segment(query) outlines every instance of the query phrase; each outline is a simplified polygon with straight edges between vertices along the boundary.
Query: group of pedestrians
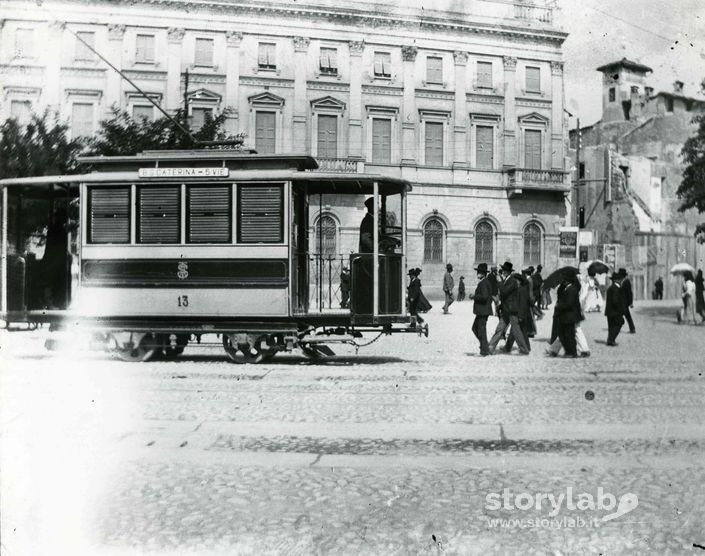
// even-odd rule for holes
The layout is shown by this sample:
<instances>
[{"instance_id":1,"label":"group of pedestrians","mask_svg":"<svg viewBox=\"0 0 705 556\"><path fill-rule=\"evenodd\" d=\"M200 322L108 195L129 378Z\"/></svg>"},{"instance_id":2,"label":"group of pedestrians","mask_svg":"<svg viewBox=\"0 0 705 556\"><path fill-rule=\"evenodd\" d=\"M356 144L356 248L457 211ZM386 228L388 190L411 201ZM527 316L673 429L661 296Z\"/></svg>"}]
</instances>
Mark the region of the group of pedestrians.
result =
<instances>
[{"instance_id":1,"label":"group of pedestrians","mask_svg":"<svg viewBox=\"0 0 705 556\"><path fill-rule=\"evenodd\" d=\"M684 280L682 291L683 306L677 313L679 323L693 322L691 324L698 324L696 320L696 313L701 319L700 324L705 323L705 282L702 269L699 269L695 278L692 272L686 271L683 276Z\"/></svg>"}]
</instances>

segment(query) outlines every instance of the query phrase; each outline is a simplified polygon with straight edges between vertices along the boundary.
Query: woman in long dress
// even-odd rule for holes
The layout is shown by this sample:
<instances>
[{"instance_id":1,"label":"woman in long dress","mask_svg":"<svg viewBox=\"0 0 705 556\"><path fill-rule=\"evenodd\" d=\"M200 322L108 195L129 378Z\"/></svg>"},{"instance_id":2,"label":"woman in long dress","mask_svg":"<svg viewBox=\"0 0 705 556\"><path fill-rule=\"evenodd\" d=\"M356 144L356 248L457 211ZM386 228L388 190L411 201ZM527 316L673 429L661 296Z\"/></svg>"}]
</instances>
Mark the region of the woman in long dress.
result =
<instances>
[{"instance_id":1,"label":"woman in long dress","mask_svg":"<svg viewBox=\"0 0 705 556\"><path fill-rule=\"evenodd\" d=\"M604 306L604 300L600 291L599 284L594 276L588 276L586 283L583 284L586 292L585 294L584 309L585 312L600 312Z\"/></svg>"}]
</instances>

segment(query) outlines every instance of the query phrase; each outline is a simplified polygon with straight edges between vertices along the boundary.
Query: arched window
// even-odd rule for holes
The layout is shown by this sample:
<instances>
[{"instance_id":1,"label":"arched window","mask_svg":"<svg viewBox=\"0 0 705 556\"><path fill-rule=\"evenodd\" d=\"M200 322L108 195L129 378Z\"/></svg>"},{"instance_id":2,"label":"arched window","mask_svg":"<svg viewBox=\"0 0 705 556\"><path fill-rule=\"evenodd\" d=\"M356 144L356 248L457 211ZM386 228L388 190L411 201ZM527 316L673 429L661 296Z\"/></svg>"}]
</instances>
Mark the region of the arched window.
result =
<instances>
[{"instance_id":1,"label":"arched window","mask_svg":"<svg viewBox=\"0 0 705 556\"><path fill-rule=\"evenodd\" d=\"M476 225L475 232L475 262L477 263L484 262L490 264L494 262L494 228L490 222L486 221L481 221Z\"/></svg>"},{"instance_id":2,"label":"arched window","mask_svg":"<svg viewBox=\"0 0 705 556\"><path fill-rule=\"evenodd\" d=\"M444 229L443 224L437 219L434 218L427 221L423 228L424 244L424 262L431 263L439 263L443 262L443 251Z\"/></svg>"},{"instance_id":3,"label":"arched window","mask_svg":"<svg viewBox=\"0 0 705 556\"><path fill-rule=\"evenodd\" d=\"M541 229L537 223L531 221L524 229L523 237L524 245L524 265L530 265L535 266L541 263L541 254L542 234Z\"/></svg>"},{"instance_id":4,"label":"arched window","mask_svg":"<svg viewBox=\"0 0 705 556\"><path fill-rule=\"evenodd\" d=\"M314 252L322 254L324 258L333 257L337 256L337 226L335 220L329 215L323 215L315 225L315 237Z\"/></svg>"}]
</instances>

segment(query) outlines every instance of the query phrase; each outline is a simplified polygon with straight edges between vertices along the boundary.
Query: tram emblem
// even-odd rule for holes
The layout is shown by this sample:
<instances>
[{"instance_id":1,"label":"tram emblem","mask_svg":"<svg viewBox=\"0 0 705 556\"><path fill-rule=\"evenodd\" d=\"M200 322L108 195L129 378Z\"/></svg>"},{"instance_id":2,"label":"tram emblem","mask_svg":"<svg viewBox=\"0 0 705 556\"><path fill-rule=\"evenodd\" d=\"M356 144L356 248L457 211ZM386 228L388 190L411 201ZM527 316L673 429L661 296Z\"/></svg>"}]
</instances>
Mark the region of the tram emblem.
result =
<instances>
[{"instance_id":1,"label":"tram emblem","mask_svg":"<svg viewBox=\"0 0 705 556\"><path fill-rule=\"evenodd\" d=\"M177 277L181 280L185 280L188 276L188 263L183 261L178 263L177 268Z\"/></svg>"}]
</instances>

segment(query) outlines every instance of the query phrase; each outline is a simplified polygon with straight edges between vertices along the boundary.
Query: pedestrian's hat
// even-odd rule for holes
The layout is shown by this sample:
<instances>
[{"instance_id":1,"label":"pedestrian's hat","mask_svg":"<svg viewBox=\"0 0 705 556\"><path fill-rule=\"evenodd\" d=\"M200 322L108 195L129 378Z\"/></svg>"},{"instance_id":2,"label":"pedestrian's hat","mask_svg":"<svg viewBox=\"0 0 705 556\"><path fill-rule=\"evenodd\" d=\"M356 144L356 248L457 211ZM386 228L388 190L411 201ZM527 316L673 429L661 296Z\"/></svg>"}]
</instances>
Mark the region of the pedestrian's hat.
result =
<instances>
[{"instance_id":1,"label":"pedestrian's hat","mask_svg":"<svg viewBox=\"0 0 705 556\"><path fill-rule=\"evenodd\" d=\"M464 276L460 276L460 280L464 280Z\"/></svg>"},{"instance_id":2,"label":"pedestrian's hat","mask_svg":"<svg viewBox=\"0 0 705 556\"><path fill-rule=\"evenodd\" d=\"M624 276L618 272L613 272L610 279L613 281L621 279Z\"/></svg>"},{"instance_id":3,"label":"pedestrian's hat","mask_svg":"<svg viewBox=\"0 0 705 556\"><path fill-rule=\"evenodd\" d=\"M476 272L487 273L488 273L488 265L485 263L481 263L475 268Z\"/></svg>"},{"instance_id":4,"label":"pedestrian's hat","mask_svg":"<svg viewBox=\"0 0 705 556\"><path fill-rule=\"evenodd\" d=\"M536 269L536 270L541 271L543 269L542 265L539 264Z\"/></svg>"},{"instance_id":5,"label":"pedestrian's hat","mask_svg":"<svg viewBox=\"0 0 705 556\"><path fill-rule=\"evenodd\" d=\"M499 267L503 270L509 273L511 273L513 270L513 265L511 262L507 261L506 261Z\"/></svg>"},{"instance_id":6,"label":"pedestrian's hat","mask_svg":"<svg viewBox=\"0 0 705 556\"><path fill-rule=\"evenodd\" d=\"M619 268L619 269L618 273L622 276L624 277L628 275L627 270L624 268Z\"/></svg>"},{"instance_id":7,"label":"pedestrian's hat","mask_svg":"<svg viewBox=\"0 0 705 556\"><path fill-rule=\"evenodd\" d=\"M422 271L422 269L417 267L416 269L415 267L415 274L418 276Z\"/></svg>"},{"instance_id":8,"label":"pedestrian's hat","mask_svg":"<svg viewBox=\"0 0 705 556\"><path fill-rule=\"evenodd\" d=\"M529 271L529 273L533 274L535 270L536 269L532 266L529 266L527 270Z\"/></svg>"},{"instance_id":9,"label":"pedestrian's hat","mask_svg":"<svg viewBox=\"0 0 705 556\"><path fill-rule=\"evenodd\" d=\"M373 209L374 203L374 197L368 197L370 198L366 199L364 203L366 207L370 208L368 209Z\"/></svg>"},{"instance_id":10,"label":"pedestrian's hat","mask_svg":"<svg viewBox=\"0 0 705 556\"><path fill-rule=\"evenodd\" d=\"M409 269L408 274L410 276L414 276L416 274L416 270L414 268L410 268L412 269Z\"/></svg>"}]
</instances>

